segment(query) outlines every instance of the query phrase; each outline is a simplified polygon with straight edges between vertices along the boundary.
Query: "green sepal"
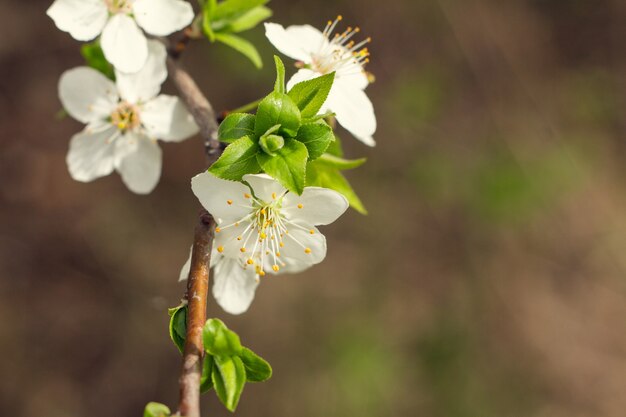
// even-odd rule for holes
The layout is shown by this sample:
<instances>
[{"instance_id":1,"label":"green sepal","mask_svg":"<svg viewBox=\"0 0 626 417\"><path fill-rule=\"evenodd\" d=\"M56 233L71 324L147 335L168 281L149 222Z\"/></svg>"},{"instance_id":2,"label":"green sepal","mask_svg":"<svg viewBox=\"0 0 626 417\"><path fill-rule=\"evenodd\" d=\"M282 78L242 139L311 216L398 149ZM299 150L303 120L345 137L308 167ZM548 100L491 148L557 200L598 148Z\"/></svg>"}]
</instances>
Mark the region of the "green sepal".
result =
<instances>
[{"instance_id":1,"label":"green sepal","mask_svg":"<svg viewBox=\"0 0 626 417\"><path fill-rule=\"evenodd\" d=\"M308 152L306 146L302 143L294 139L286 139L283 147L277 151L274 157L263 152L257 155L258 163L265 172L280 182L287 189L299 195L303 193L305 182L306 170L306 166L308 158Z\"/></svg>"},{"instance_id":2,"label":"green sepal","mask_svg":"<svg viewBox=\"0 0 626 417\"><path fill-rule=\"evenodd\" d=\"M244 347L242 350L240 357L244 365L246 371L247 381L252 382L261 382L269 379L272 375L272 369L269 363L249 349Z\"/></svg>"},{"instance_id":3,"label":"green sepal","mask_svg":"<svg viewBox=\"0 0 626 417\"><path fill-rule=\"evenodd\" d=\"M234 332L228 329L224 323L218 319L208 319L203 329L203 341L206 352L214 356L228 356L240 354L242 347L239 336Z\"/></svg>"},{"instance_id":4,"label":"green sepal","mask_svg":"<svg viewBox=\"0 0 626 417\"><path fill-rule=\"evenodd\" d=\"M279 93L285 93L285 67L283 62L278 56L274 55L274 59L276 68L276 79L274 88L274 92Z\"/></svg>"},{"instance_id":5,"label":"green sepal","mask_svg":"<svg viewBox=\"0 0 626 417\"><path fill-rule=\"evenodd\" d=\"M347 170L354 169L364 164L367 160L367 158L362 158L351 160L345 159L328 153L324 153L316 160L321 164L340 170Z\"/></svg>"},{"instance_id":6,"label":"green sepal","mask_svg":"<svg viewBox=\"0 0 626 417\"><path fill-rule=\"evenodd\" d=\"M220 178L231 180L240 181L243 176L247 174L253 174L258 173L261 169L257 161L256 156L260 149L259 145L248 136L244 136L228 145L220 157L207 171Z\"/></svg>"},{"instance_id":7,"label":"green sepal","mask_svg":"<svg viewBox=\"0 0 626 417\"><path fill-rule=\"evenodd\" d=\"M226 143L230 143L245 136L253 137L254 133L255 116L247 113L231 113L225 118L219 126L218 133L218 140Z\"/></svg>"},{"instance_id":8,"label":"green sepal","mask_svg":"<svg viewBox=\"0 0 626 417\"><path fill-rule=\"evenodd\" d=\"M170 409L166 405L159 403L155 402L151 402L146 405L144 410L143 417L170 417L171 413Z\"/></svg>"},{"instance_id":9,"label":"green sepal","mask_svg":"<svg viewBox=\"0 0 626 417\"><path fill-rule=\"evenodd\" d=\"M255 135L258 137L262 136L271 127L277 125L282 125L277 133L283 136L292 137L296 136L301 123L301 117L299 109L290 97L286 94L278 92L272 92L262 100L259 104L256 115L255 128Z\"/></svg>"},{"instance_id":10,"label":"green sepal","mask_svg":"<svg viewBox=\"0 0 626 417\"><path fill-rule=\"evenodd\" d=\"M246 371L242 361L238 356L218 356L214 358L215 364L211 374L213 385L220 400L229 411L234 412L237 406L246 381Z\"/></svg>"},{"instance_id":11,"label":"green sepal","mask_svg":"<svg viewBox=\"0 0 626 417\"><path fill-rule=\"evenodd\" d=\"M302 118L311 118L317 115L318 112L326 100L333 84L335 76L335 71L313 79L301 82L293 86L288 93L302 113Z\"/></svg>"},{"instance_id":12,"label":"green sepal","mask_svg":"<svg viewBox=\"0 0 626 417\"><path fill-rule=\"evenodd\" d=\"M170 317L169 327L169 331L170 337L181 353L183 352L186 335L187 304L182 304L176 307L168 309L168 313Z\"/></svg>"},{"instance_id":13,"label":"green sepal","mask_svg":"<svg viewBox=\"0 0 626 417\"><path fill-rule=\"evenodd\" d=\"M212 16L215 10L217 4L217 0L208 0L204 5L202 12L202 28L205 35L209 40L211 42L215 42L215 34L212 27Z\"/></svg>"},{"instance_id":14,"label":"green sepal","mask_svg":"<svg viewBox=\"0 0 626 417\"><path fill-rule=\"evenodd\" d=\"M322 121L323 122L304 124L301 126L295 139L302 143L307 147L308 153L308 157L310 161L314 160L321 156L326 150L331 142L334 140L334 134L331 128L326 123Z\"/></svg>"},{"instance_id":15,"label":"green sepal","mask_svg":"<svg viewBox=\"0 0 626 417\"><path fill-rule=\"evenodd\" d=\"M238 51L249 59L258 70L263 66L262 60L255 46L249 41L239 36L228 33L218 33L213 34L215 40L220 42Z\"/></svg>"},{"instance_id":16,"label":"green sepal","mask_svg":"<svg viewBox=\"0 0 626 417\"><path fill-rule=\"evenodd\" d=\"M99 41L93 41L95 42L87 43L82 45L80 51L88 66L100 72L110 79L115 81L115 74L114 67L107 61L101 48Z\"/></svg>"},{"instance_id":17,"label":"green sepal","mask_svg":"<svg viewBox=\"0 0 626 417\"><path fill-rule=\"evenodd\" d=\"M220 2L213 10L211 14L211 19L214 21L226 20L231 21L235 20L254 8L267 4L270 0L225 0L227 1Z\"/></svg>"},{"instance_id":18,"label":"green sepal","mask_svg":"<svg viewBox=\"0 0 626 417\"><path fill-rule=\"evenodd\" d=\"M213 386L212 372L214 367L214 360L213 356L207 353L204 357L200 385L200 392L205 393L209 391Z\"/></svg>"},{"instance_id":19,"label":"green sepal","mask_svg":"<svg viewBox=\"0 0 626 417\"><path fill-rule=\"evenodd\" d=\"M306 172L306 186L317 186L332 189L344 195L348 201L351 207L360 213L366 215L367 211L359 198L347 180L338 169L322 163L319 159L308 164Z\"/></svg>"}]
</instances>

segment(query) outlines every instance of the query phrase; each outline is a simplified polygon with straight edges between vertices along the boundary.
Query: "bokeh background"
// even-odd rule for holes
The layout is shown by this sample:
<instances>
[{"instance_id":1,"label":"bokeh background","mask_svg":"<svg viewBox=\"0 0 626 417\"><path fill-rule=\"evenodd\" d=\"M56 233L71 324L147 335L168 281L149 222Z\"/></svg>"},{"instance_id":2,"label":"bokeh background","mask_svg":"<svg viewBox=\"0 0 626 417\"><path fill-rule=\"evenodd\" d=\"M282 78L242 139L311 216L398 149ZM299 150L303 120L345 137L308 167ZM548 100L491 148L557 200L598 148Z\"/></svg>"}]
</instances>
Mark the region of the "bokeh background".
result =
<instances>
[{"instance_id":1,"label":"bokeh background","mask_svg":"<svg viewBox=\"0 0 626 417\"><path fill-rule=\"evenodd\" d=\"M289 24L311 23L320 26L338 13L373 37L371 66L377 81L367 89L379 120L378 146L370 150L343 134L348 156L370 158L364 167L348 175L371 213L366 218L352 211L325 230L330 248L326 262L301 275L265 278L247 315L229 316L211 302L208 316L221 317L249 346L273 363L275 375L269 383L248 385L236 414L240 416L623 417L626 412L626 107L626 3L622 0L386 0L318 0L314 2L273 0L274 21ZM57 81L63 70L82 64L77 43L44 16L50 0L3 0L0 9L0 414L13 417L140 416L148 400L176 405L180 355L168 339L166 307L176 305L184 290L176 281L180 266L186 259L199 206L188 186L190 177L203 170L202 146L198 137L179 144L164 144L164 171L159 187L149 196L133 196L115 174L87 185L71 181L64 160L70 136L82 127L71 119L58 120ZM236 52L206 43L193 44L182 59L217 109L227 110L266 94L273 82L272 64L258 72ZM267 65L274 52L260 28L245 35L258 44ZM212 393L202 401L206 416L228 416Z\"/></svg>"}]
</instances>

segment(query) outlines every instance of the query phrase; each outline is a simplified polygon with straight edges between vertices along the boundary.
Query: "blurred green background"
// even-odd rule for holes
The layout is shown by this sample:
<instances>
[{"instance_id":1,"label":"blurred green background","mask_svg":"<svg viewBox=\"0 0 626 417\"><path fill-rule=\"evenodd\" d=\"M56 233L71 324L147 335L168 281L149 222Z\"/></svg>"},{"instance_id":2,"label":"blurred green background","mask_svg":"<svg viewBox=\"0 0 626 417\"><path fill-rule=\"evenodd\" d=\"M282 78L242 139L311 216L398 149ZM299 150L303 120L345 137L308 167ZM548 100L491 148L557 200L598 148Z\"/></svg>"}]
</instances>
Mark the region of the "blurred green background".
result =
<instances>
[{"instance_id":1,"label":"blurred green background","mask_svg":"<svg viewBox=\"0 0 626 417\"><path fill-rule=\"evenodd\" d=\"M330 244L327 261L301 275L265 278L247 315L230 316L211 303L208 316L221 317L249 346L274 364L271 382L247 386L237 416L307 417L349 416L508 417L623 417L626 409L626 163L626 3L622 0L388 0L327 0L311 2L273 0L274 21L287 25L309 23L320 27L337 14L373 38L370 69L378 80L368 88L379 122L377 148L369 149L342 133L349 157L368 156L369 163L348 175L371 213L366 218L352 211L324 231ZM114 175L87 185L71 181L64 160L70 136L83 127L77 121L54 119L60 107L55 89L61 72L82 63L78 43L57 29L44 13L50 2L9 0L0 3L0 365L0 414L14 417L139 416L148 400L176 405L180 355L168 339L166 307L177 305L184 288L175 281L187 255L199 206L189 187L189 178L203 169L202 145L198 137L179 144L164 144L164 172L158 188L148 196L133 196ZM194 43L182 59L218 111L229 109L264 95L273 85L272 49L260 28L245 35L257 43L267 66L261 72L227 47ZM229 415L211 394L202 401L206 417Z\"/></svg>"}]
</instances>

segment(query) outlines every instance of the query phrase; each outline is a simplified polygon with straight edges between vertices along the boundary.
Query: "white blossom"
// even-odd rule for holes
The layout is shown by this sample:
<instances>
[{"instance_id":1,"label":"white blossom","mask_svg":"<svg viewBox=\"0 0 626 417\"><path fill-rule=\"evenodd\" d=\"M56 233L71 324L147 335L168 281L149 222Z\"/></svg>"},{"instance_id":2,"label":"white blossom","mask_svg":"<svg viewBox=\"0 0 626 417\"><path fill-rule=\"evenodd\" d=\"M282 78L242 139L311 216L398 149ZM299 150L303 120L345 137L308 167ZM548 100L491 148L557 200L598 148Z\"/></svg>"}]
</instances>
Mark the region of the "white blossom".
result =
<instances>
[{"instance_id":1,"label":"white blossom","mask_svg":"<svg viewBox=\"0 0 626 417\"><path fill-rule=\"evenodd\" d=\"M101 46L106 58L119 71L131 73L141 70L148 57L147 40L141 29L154 36L165 36L182 29L192 22L194 14L191 4L181 0L55 0L47 12L60 30L67 32L75 39L81 41L92 40L101 34Z\"/></svg>"},{"instance_id":2,"label":"white blossom","mask_svg":"<svg viewBox=\"0 0 626 417\"><path fill-rule=\"evenodd\" d=\"M254 293L261 277L271 274L299 272L321 262L326 256L326 239L315 226L333 223L348 207L348 201L339 192L319 187L306 187L302 195L290 193L275 180L265 174L244 176L244 183L222 180L207 172L192 178L192 190L205 208L213 215L217 223L212 260L214 271L213 293L220 306L232 314L239 314L247 310L254 297ZM181 272L181 279L188 277L189 261Z\"/></svg>"},{"instance_id":3,"label":"white blossom","mask_svg":"<svg viewBox=\"0 0 626 417\"><path fill-rule=\"evenodd\" d=\"M191 116L176 96L158 95L161 85L167 77L165 47L159 41L149 41L148 46L150 52L144 68L136 74L127 74L117 71L115 83L96 70L86 67L80 67L65 71L59 82L59 97L66 111L75 119L87 125L85 129L71 138L67 161L70 174L77 181L88 182L117 170L128 188L133 192L142 194L151 192L160 179L162 156L156 139L175 142L183 140L198 132L198 128Z\"/></svg>"},{"instance_id":4,"label":"white blossom","mask_svg":"<svg viewBox=\"0 0 626 417\"><path fill-rule=\"evenodd\" d=\"M266 37L280 52L294 59L302 62L303 66L288 82L287 87L289 89L299 82L309 80L335 71L334 83L327 99L320 112L323 113L329 110L335 113L337 121L358 139L367 145L375 146L373 135L376 130L376 119L372 104L364 91L369 83L367 75L364 70L364 66L369 60L369 52L365 45L371 41L370 37L360 42L354 42L353 37L360 32L359 28L348 28L343 32L333 34L337 23L343 19L339 15L336 20L328 22L323 32L309 25L294 25L287 28L275 23L265 23Z\"/></svg>"}]
</instances>

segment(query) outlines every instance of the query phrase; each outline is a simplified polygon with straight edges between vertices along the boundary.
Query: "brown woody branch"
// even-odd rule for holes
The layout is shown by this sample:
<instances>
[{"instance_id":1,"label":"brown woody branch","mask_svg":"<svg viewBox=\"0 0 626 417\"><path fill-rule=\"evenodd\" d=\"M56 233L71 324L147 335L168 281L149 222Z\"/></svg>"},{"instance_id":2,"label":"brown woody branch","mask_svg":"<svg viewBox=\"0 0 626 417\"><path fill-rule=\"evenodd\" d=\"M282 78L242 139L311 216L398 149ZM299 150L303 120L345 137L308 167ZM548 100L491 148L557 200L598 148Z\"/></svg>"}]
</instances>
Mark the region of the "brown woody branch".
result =
<instances>
[{"instance_id":1,"label":"brown woody branch","mask_svg":"<svg viewBox=\"0 0 626 417\"><path fill-rule=\"evenodd\" d=\"M191 259L191 265L185 297L188 303L186 338L183 353L183 361L181 373L179 380L180 394L178 414L187 417L200 417L200 383L204 353L202 337L202 330L206 320L206 311L209 283L210 260L214 236L215 222L212 216L203 209L200 214L199 221L195 228ZM218 158L222 151L217 135L218 124L215 113L211 105L192 78L175 60L179 54L170 52L167 63L170 78L178 89L181 98L199 126L208 165L212 164Z\"/></svg>"}]
</instances>

